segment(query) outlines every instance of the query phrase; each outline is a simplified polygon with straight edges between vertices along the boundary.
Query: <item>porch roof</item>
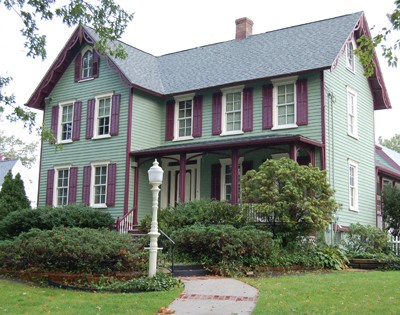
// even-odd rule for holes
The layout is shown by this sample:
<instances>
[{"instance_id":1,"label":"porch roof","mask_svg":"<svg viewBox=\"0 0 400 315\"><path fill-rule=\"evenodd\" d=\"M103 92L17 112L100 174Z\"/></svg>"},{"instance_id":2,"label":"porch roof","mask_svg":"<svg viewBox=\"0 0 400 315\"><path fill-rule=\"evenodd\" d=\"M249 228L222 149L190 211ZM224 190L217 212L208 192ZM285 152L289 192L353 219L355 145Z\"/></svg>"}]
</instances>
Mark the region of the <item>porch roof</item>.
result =
<instances>
[{"instance_id":1,"label":"porch roof","mask_svg":"<svg viewBox=\"0 0 400 315\"><path fill-rule=\"evenodd\" d=\"M262 135L260 136L251 136L236 138L232 138L220 140L215 140L191 143L183 143L181 142L176 144L149 148L141 150L131 151L131 156L139 157L158 156L168 154L191 153L205 151L210 151L235 148L237 149L247 147L257 147L265 145L276 144L274 145L294 143L296 142L319 147L323 147L322 143L300 135Z\"/></svg>"}]
</instances>

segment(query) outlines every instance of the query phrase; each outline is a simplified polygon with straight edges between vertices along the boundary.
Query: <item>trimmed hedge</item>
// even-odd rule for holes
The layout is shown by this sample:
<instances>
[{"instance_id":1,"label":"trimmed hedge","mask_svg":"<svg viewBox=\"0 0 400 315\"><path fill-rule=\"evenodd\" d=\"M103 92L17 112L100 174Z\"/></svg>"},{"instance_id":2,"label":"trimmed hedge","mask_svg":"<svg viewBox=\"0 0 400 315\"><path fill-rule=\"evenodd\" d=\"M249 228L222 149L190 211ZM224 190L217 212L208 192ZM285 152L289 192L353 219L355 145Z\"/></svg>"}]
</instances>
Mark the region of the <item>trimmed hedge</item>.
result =
<instances>
[{"instance_id":1,"label":"trimmed hedge","mask_svg":"<svg viewBox=\"0 0 400 315\"><path fill-rule=\"evenodd\" d=\"M224 274L232 274L242 267L247 267L257 265L264 265L266 260L269 258L273 250L273 245L272 234L268 232L256 229L252 227L236 228L230 225L212 225L208 226L200 225L195 225L182 228L172 233L172 238L176 243L176 252L185 259L202 263L216 269L217 272Z\"/></svg>"},{"instance_id":2,"label":"trimmed hedge","mask_svg":"<svg viewBox=\"0 0 400 315\"><path fill-rule=\"evenodd\" d=\"M36 228L42 230L50 230L56 227L62 226L69 227L92 228L94 229L101 228L111 228L114 223L112 216L107 212L80 205L70 205L62 207L42 207L35 209L27 209L15 211L7 215L4 219L0 221L0 239L9 239L14 237L33 228Z\"/></svg>"},{"instance_id":3,"label":"trimmed hedge","mask_svg":"<svg viewBox=\"0 0 400 315\"><path fill-rule=\"evenodd\" d=\"M144 249L147 239L143 238L133 242L131 235L122 235L116 232L105 229L73 228L60 227L50 230L32 229L28 232L23 233L14 239L0 242L0 268L13 271L30 270L34 272L53 271L68 273L91 273L110 274L117 272L136 271L140 272L146 270L148 255Z\"/></svg>"}]
</instances>

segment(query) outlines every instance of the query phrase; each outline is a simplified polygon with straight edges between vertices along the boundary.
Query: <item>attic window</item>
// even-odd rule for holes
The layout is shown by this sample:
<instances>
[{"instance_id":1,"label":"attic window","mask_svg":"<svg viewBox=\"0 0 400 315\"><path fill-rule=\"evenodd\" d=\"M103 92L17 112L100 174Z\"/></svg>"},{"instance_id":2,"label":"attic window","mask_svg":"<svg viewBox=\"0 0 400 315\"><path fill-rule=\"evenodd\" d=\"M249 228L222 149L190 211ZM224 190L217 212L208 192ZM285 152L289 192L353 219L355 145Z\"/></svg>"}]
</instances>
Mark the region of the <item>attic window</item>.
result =
<instances>
[{"instance_id":1,"label":"attic window","mask_svg":"<svg viewBox=\"0 0 400 315\"><path fill-rule=\"evenodd\" d=\"M354 51L355 45L353 41L349 41L346 46L346 65L347 69L353 72L355 72L355 58Z\"/></svg>"},{"instance_id":2,"label":"attic window","mask_svg":"<svg viewBox=\"0 0 400 315\"><path fill-rule=\"evenodd\" d=\"M77 55L75 59L75 82L77 82L95 78L99 77L99 55L96 50L92 49L91 47L87 47L87 48Z\"/></svg>"},{"instance_id":3,"label":"attic window","mask_svg":"<svg viewBox=\"0 0 400 315\"><path fill-rule=\"evenodd\" d=\"M84 79L92 77L93 63L93 54L91 50L89 50L83 55L82 62L82 73L81 78Z\"/></svg>"}]
</instances>

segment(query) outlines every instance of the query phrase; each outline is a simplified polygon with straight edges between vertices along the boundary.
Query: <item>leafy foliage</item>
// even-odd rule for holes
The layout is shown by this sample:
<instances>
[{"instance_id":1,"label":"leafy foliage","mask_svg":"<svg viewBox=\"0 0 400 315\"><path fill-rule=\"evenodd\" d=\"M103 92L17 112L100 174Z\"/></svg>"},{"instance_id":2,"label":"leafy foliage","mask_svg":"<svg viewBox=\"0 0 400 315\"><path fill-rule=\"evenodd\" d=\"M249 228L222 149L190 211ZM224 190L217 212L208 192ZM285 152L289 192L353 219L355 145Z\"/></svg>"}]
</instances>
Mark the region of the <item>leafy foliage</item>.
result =
<instances>
[{"instance_id":1,"label":"leafy foliage","mask_svg":"<svg viewBox=\"0 0 400 315\"><path fill-rule=\"evenodd\" d=\"M26 209L31 207L30 202L26 195L24 185L19 172L14 179L10 170L5 177L0 194L0 220L1 220L10 213L22 209Z\"/></svg>"},{"instance_id":2,"label":"leafy foliage","mask_svg":"<svg viewBox=\"0 0 400 315\"><path fill-rule=\"evenodd\" d=\"M251 170L244 175L241 181L241 188L242 200L251 211L262 214L266 219L266 226L271 229L275 237L283 239L283 245L300 236L306 236L314 232L320 231L326 227L332 219L332 215L336 212L338 205L333 197L334 192L330 187L326 179L326 172L311 166L301 166L289 159L284 158L277 160L267 160L259 167L259 171Z\"/></svg>"},{"instance_id":3,"label":"leafy foliage","mask_svg":"<svg viewBox=\"0 0 400 315\"><path fill-rule=\"evenodd\" d=\"M4 218L0 223L0 239L8 239L17 236L23 232L28 232L30 229L35 228L42 230L50 230L56 227L62 226L67 227L94 228L92 229L103 228L109 228L113 225L114 221L111 215L107 212L80 205L69 205L62 207L40 207L33 210L29 209L19 210L11 213Z\"/></svg>"},{"instance_id":4,"label":"leafy foliage","mask_svg":"<svg viewBox=\"0 0 400 315\"><path fill-rule=\"evenodd\" d=\"M344 253L340 248L336 246L321 245L316 248L315 253L316 256L322 266L327 269L341 270L347 268L349 263L348 259Z\"/></svg>"},{"instance_id":5,"label":"leafy foliage","mask_svg":"<svg viewBox=\"0 0 400 315\"><path fill-rule=\"evenodd\" d=\"M391 230L392 235L400 235L400 188L391 186L386 186L383 191L384 209L384 215L385 227Z\"/></svg>"},{"instance_id":6,"label":"leafy foliage","mask_svg":"<svg viewBox=\"0 0 400 315\"><path fill-rule=\"evenodd\" d=\"M360 253L372 253L370 254L388 253L388 236L386 232L379 229L379 228L371 226L366 226L359 223L354 224L350 224L349 229L346 235L346 239L342 241L342 245L344 249L347 253L347 255L356 255Z\"/></svg>"},{"instance_id":7,"label":"leafy foliage","mask_svg":"<svg viewBox=\"0 0 400 315\"><path fill-rule=\"evenodd\" d=\"M380 47L382 50L382 56L386 59L389 66L397 67L398 58L396 52L400 47L400 38L394 39L393 43L390 42L394 31L400 31L400 0L394 0L395 8L393 12L387 15L388 19L390 23L390 27L384 27L373 38L363 35L358 39L358 46L355 52L360 58L361 63L363 64L365 75L368 77L372 76L375 70L374 55L374 51L376 47Z\"/></svg>"},{"instance_id":8,"label":"leafy foliage","mask_svg":"<svg viewBox=\"0 0 400 315\"><path fill-rule=\"evenodd\" d=\"M26 167L31 168L34 163L35 163L36 159L36 151L38 146L38 142L26 143L13 135L11 136L6 136L3 131L0 131L0 151L3 156L9 159L20 159L21 163Z\"/></svg>"},{"instance_id":9,"label":"leafy foliage","mask_svg":"<svg viewBox=\"0 0 400 315\"><path fill-rule=\"evenodd\" d=\"M400 134L395 134L392 138L388 139L384 139L381 137L380 136L378 140L380 144L388 148L398 152L400 153Z\"/></svg>"},{"instance_id":10,"label":"leafy foliage","mask_svg":"<svg viewBox=\"0 0 400 315\"><path fill-rule=\"evenodd\" d=\"M79 273L94 273L109 274L119 271L145 271L147 264L147 256L144 251L143 241L132 242L131 235L124 235L106 229L72 228L59 227L52 230L46 230L32 229L28 232L23 233L11 241L0 241L0 268L15 270L28 270L40 272L45 271L51 271Z\"/></svg>"},{"instance_id":11,"label":"leafy foliage","mask_svg":"<svg viewBox=\"0 0 400 315\"><path fill-rule=\"evenodd\" d=\"M120 58L126 58L127 54L123 47L114 43L122 35L129 23L133 18L133 14L130 14L124 10L113 0L88 1L78 0L70 0L66 2L46 1L5 0L1 2L9 10L16 13L21 18L23 25L21 33L25 40L24 46L27 51L27 56L34 58L39 57L43 59L47 58L46 47L46 36L40 32L37 23L38 20L50 22L58 18L64 23L69 26L80 25L92 25L99 37L95 47L101 54L113 56ZM4 111L4 105L13 108L13 112L6 117L11 121L22 121L25 127L28 127L31 132L35 126L36 114L19 106L15 106L15 98L13 94L9 95L2 94L2 88L8 85L12 79L11 77L0 77L0 113ZM52 139L50 132L38 128L47 141Z\"/></svg>"},{"instance_id":12,"label":"leafy foliage","mask_svg":"<svg viewBox=\"0 0 400 315\"><path fill-rule=\"evenodd\" d=\"M215 271L225 275L231 275L236 272L241 268L257 265L263 265L270 255L273 247L271 234L264 231L258 230L253 227L236 228L230 225L212 225L208 226L200 225L193 225L179 229L172 233L172 237L176 243L176 250L182 258L192 261L199 262L211 267Z\"/></svg>"}]
</instances>

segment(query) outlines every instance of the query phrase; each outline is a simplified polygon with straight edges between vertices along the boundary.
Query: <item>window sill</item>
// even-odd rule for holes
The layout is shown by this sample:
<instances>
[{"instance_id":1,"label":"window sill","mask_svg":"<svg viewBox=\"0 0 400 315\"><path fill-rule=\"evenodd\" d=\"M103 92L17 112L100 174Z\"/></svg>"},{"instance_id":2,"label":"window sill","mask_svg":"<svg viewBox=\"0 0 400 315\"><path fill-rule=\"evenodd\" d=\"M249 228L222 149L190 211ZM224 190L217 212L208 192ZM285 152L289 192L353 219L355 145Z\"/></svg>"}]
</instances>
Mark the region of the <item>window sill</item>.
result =
<instances>
[{"instance_id":1,"label":"window sill","mask_svg":"<svg viewBox=\"0 0 400 315\"><path fill-rule=\"evenodd\" d=\"M181 141L192 140L195 138L191 136L189 136L187 137L174 138L172 141L174 142L177 141Z\"/></svg>"},{"instance_id":2,"label":"window sill","mask_svg":"<svg viewBox=\"0 0 400 315\"><path fill-rule=\"evenodd\" d=\"M238 130L236 131L223 132L219 135L221 136L224 137L222 136L226 136L239 135L243 134L245 133L241 130Z\"/></svg>"},{"instance_id":3,"label":"window sill","mask_svg":"<svg viewBox=\"0 0 400 315\"><path fill-rule=\"evenodd\" d=\"M350 209L348 210L356 213L359 213L359 210L357 209L348 208Z\"/></svg>"},{"instance_id":4,"label":"window sill","mask_svg":"<svg viewBox=\"0 0 400 315\"><path fill-rule=\"evenodd\" d=\"M354 138L355 140L359 140L358 133L357 135L348 133L348 136Z\"/></svg>"},{"instance_id":5,"label":"window sill","mask_svg":"<svg viewBox=\"0 0 400 315\"><path fill-rule=\"evenodd\" d=\"M350 67L346 66L346 69L350 72L355 75L356 74L355 69L353 69Z\"/></svg>"},{"instance_id":6,"label":"window sill","mask_svg":"<svg viewBox=\"0 0 400 315\"><path fill-rule=\"evenodd\" d=\"M278 126L271 128L271 130L276 130L291 129L298 128L298 125L296 124L292 124L288 125L284 125Z\"/></svg>"},{"instance_id":7,"label":"window sill","mask_svg":"<svg viewBox=\"0 0 400 315\"><path fill-rule=\"evenodd\" d=\"M108 135L104 135L96 136L92 137L92 140L97 140L111 138L111 135L107 134Z\"/></svg>"},{"instance_id":8,"label":"window sill","mask_svg":"<svg viewBox=\"0 0 400 315\"><path fill-rule=\"evenodd\" d=\"M94 77L89 77L91 78L85 78L78 81L78 83L89 81L94 80Z\"/></svg>"},{"instance_id":9,"label":"window sill","mask_svg":"<svg viewBox=\"0 0 400 315\"><path fill-rule=\"evenodd\" d=\"M89 207L100 209L106 209L107 207L107 205L105 204L94 204Z\"/></svg>"},{"instance_id":10,"label":"window sill","mask_svg":"<svg viewBox=\"0 0 400 315\"><path fill-rule=\"evenodd\" d=\"M59 141L58 144L66 144L73 143L73 140L61 140L63 141Z\"/></svg>"}]
</instances>

